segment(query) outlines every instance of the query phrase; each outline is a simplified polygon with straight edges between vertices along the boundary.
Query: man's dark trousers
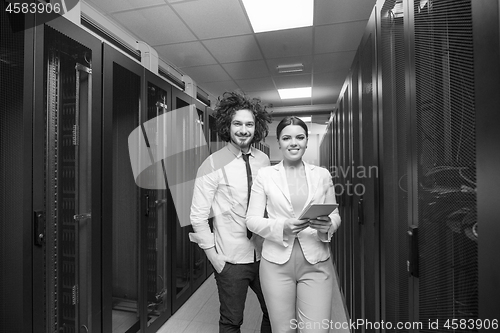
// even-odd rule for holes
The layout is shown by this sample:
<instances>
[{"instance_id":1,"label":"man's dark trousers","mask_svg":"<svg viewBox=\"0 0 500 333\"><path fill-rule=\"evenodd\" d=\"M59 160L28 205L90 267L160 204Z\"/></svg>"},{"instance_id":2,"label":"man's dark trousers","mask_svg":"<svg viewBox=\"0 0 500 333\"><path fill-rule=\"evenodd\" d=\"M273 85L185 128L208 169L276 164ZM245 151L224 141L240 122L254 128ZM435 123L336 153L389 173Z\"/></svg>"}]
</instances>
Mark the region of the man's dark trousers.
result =
<instances>
[{"instance_id":1,"label":"man's dark trousers","mask_svg":"<svg viewBox=\"0 0 500 333\"><path fill-rule=\"evenodd\" d=\"M244 264L236 264L226 263L221 273L215 272L215 278L217 283L220 305L219 333L240 332L240 327L243 322L243 314L248 288L249 286L255 293L260 303L263 313L263 317L261 325L261 333L271 333L271 327L268 314L260 284L259 275L259 262Z\"/></svg>"}]
</instances>

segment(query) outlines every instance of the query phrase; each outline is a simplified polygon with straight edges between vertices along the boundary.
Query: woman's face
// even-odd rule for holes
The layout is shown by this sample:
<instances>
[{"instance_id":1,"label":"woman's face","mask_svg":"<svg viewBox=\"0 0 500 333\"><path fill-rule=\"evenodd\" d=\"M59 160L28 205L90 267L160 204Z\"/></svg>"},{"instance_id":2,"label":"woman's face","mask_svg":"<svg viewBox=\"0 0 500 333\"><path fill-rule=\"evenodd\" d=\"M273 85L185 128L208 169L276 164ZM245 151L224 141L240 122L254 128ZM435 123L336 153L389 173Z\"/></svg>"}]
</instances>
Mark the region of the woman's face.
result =
<instances>
[{"instance_id":1,"label":"woman's face","mask_svg":"<svg viewBox=\"0 0 500 333\"><path fill-rule=\"evenodd\" d=\"M308 138L307 137L305 131L301 126L297 125L289 125L284 127L280 134L280 136L278 140L279 146L282 151L284 160L293 161L297 161L301 159L304 154L307 147Z\"/></svg>"}]
</instances>

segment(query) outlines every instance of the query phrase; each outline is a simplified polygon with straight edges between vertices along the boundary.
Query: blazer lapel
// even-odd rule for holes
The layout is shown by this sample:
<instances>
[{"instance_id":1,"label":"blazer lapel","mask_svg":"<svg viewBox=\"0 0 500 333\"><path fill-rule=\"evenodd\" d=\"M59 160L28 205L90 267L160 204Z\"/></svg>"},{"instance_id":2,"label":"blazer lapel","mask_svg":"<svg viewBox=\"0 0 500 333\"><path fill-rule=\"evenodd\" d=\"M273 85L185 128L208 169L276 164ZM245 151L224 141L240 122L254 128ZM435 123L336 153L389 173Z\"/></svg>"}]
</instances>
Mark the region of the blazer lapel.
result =
<instances>
[{"instance_id":1,"label":"blazer lapel","mask_svg":"<svg viewBox=\"0 0 500 333\"><path fill-rule=\"evenodd\" d=\"M304 168L305 170L308 187L308 197L305 203L304 208L311 203L312 200L315 193L316 192L319 185L320 178L315 176L316 173L312 172L315 167L316 166L304 162Z\"/></svg>"},{"instance_id":2,"label":"blazer lapel","mask_svg":"<svg viewBox=\"0 0 500 333\"><path fill-rule=\"evenodd\" d=\"M286 178L286 174L285 170L283 166L283 161L281 161L281 162L275 165L274 168L276 174L271 178L291 205L291 200L288 185Z\"/></svg>"}]
</instances>

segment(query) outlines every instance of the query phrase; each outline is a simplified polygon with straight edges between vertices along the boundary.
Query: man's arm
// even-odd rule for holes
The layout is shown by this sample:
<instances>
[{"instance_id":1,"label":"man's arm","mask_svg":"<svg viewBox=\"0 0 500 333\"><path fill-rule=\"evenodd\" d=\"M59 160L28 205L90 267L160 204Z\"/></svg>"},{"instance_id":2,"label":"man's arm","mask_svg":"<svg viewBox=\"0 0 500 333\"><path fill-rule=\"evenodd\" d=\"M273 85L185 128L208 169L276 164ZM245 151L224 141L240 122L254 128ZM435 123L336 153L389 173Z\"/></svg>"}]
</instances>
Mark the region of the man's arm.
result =
<instances>
[{"instance_id":1,"label":"man's arm","mask_svg":"<svg viewBox=\"0 0 500 333\"><path fill-rule=\"evenodd\" d=\"M192 226L195 232L190 234L191 241L196 242L203 249L214 247L214 237L208 222L212 205L218 185L217 173L211 166L211 162L212 156L209 156L203 163L198 170L195 181L192 201L191 205L190 218Z\"/></svg>"},{"instance_id":2,"label":"man's arm","mask_svg":"<svg viewBox=\"0 0 500 333\"><path fill-rule=\"evenodd\" d=\"M215 249L215 243L214 236L210 228L208 221L212 205L218 185L218 173L212 168L210 163L211 157L209 157L202 165L198 171L197 177L195 181L193 197L190 216L192 225L195 232L190 234L190 240L198 244L204 250L207 257L214 267L217 272L221 272L226 261L224 256L217 253Z\"/></svg>"}]
</instances>

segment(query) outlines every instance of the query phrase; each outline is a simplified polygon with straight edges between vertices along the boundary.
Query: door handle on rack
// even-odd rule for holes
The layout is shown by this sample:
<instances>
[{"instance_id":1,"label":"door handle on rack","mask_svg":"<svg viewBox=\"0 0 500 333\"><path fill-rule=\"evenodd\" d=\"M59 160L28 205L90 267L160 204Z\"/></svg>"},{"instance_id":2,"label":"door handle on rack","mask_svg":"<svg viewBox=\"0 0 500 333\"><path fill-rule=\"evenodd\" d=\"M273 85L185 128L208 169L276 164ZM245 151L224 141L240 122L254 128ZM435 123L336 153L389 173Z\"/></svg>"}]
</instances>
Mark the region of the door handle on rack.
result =
<instances>
[{"instance_id":1,"label":"door handle on rack","mask_svg":"<svg viewBox=\"0 0 500 333\"><path fill-rule=\"evenodd\" d=\"M91 218L91 213L84 213L86 214L82 214L74 215L74 220L76 221L80 221L85 220Z\"/></svg>"},{"instance_id":2,"label":"door handle on rack","mask_svg":"<svg viewBox=\"0 0 500 333\"><path fill-rule=\"evenodd\" d=\"M163 198L165 199L156 200L155 203L156 207L158 207L166 203L167 202L167 198Z\"/></svg>"},{"instance_id":3,"label":"door handle on rack","mask_svg":"<svg viewBox=\"0 0 500 333\"><path fill-rule=\"evenodd\" d=\"M146 207L145 212L145 216L148 217L149 215L149 196L147 193L145 196L145 203Z\"/></svg>"},{"instance_id":4,"label":"door handle on rack","mask_svg":"<svg viewBox=\"0 0 500 333\"><path fill-rule=\"evenodd\" d=\"M38 246L42 246L45 232L45 212L43 211L34 211L34 244Z\"/></svg>"},{"instance_id":5,"label":"door handle on rack","mask_svg":"<svg viewBox=\"0 0 500 333\"><path fill-rule=\"evenodd\" d=\"M361 197L358 202L358 222L360 225L364 225L364 210L363 197Z\"/></svg>"},{"instance_id":6,"label":"door handle on rack","mask_svg":"<svg viewBox=\"0 0 500 333\"><path fill-rule=\"evenodd\" d=\"M409 230L407 231L409 242L408 241L409 247L408 257L407 264L407 268L409 275L415 277L419 277L419 261L418 238L418 226L410 226Z\"/></svg>"}]
</instances>

